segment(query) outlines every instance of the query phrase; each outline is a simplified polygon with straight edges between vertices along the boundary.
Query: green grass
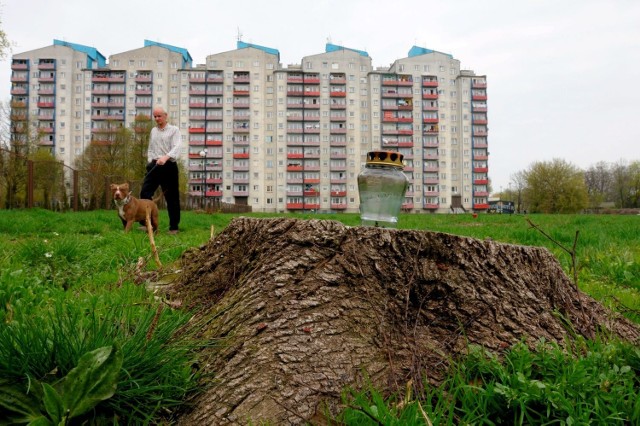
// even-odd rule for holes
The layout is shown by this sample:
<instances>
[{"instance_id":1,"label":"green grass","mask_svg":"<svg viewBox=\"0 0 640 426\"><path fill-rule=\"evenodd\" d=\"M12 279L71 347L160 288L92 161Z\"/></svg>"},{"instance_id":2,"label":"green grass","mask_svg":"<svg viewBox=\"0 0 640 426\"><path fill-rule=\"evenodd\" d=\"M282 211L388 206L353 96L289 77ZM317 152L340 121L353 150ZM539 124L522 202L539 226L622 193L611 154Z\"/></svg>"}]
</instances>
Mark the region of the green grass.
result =
<instances>
[{"instance_id":1,"label":"green grass","mask_svg":"<svg viewBox=\"0 0 640 426\"><path fill-rule=\"evenodd\" d=\"M192 367L195 361L194 341L179 332L191 314L163 307L145 288L133 283L131 273L140 258L146 259L148 270L156 269L146 233L135 230L125 235L115 211L64 213L36 210L0 210L0 395L0 419L11 414L3 401L8 388L34 396L39 383L59 384L85 353L116 343L124 359L116 393L82 420L99 424L118 422L133 424L155 423L168 417L198 385ZM450 378L440 388L428 389L420 400L396 395L383 396L373 390L346 395L352 410L346 410L341 421L350 424L424 424L424 416L439 424L539 424L545 416L555 418L557 424L631 424L640 418L639 396L638 349L618 342L585 342L581 348L570 354L548 346L532 353L517 345L503 363L475 350L468 359L455 363ZM640 324L640 216L530 215L529 219L565 247L571 248L578 230L577 255L580 289ZM481 215L476 218L466 215L401 215L398 228L436 231L508 243L546 247L557 257L568 274L572 258L519 215ZM182 213L181 233L173 237L163 229L154 237L162 264L170 266L188 249L208 242L212 226L219 234L236 215L187 212ZM349 226L359 226L358 214L319 215L302 214L289 217L339 220ZM31 401L35 411L44 412L42 404ZM274 217L270 214L244 214L255 217ZM161 211L161 224L167 220L165 211Z\"/></svg>"}]
</instances>

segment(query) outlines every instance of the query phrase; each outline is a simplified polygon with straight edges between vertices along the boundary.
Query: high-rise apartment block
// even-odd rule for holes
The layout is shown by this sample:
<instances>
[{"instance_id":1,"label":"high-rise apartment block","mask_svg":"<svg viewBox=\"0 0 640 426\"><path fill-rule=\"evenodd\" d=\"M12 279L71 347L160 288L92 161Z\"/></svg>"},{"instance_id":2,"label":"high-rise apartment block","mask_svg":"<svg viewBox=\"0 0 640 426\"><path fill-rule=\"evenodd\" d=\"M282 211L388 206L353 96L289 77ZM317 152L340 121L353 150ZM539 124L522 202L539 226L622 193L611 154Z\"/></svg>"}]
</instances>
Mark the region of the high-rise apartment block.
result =
<instances>
[{"instance_id":1,"label":"high-rise apartment block","mask_svg":"<svg viewBox=\"0 0 640 426\"><path fill-rule=\"evenodd\" d=\"M194 65L187 49L145 40L144 47L110 56L108 61L95 48L54 40L54 45L12 56L12 136L18 141L27 123L37 122L42 145L50 148L57 158L70 165L89 143L110 144L114 129L133 126L137 115L151 116L152 107L162 105L169 113L170 121L181 129L183 141L183 163L188 173L189 198L194 202L247 204L255 211L276 212L308 211L327 212L358 212L357 178L369 150L400 151L405 157L404 171L411 183L402 208L406 211L442 213L488 209L487 78L460 68L460 62L448 54L414 46L405 57L386 67L373 67L368 52L327 44L323 53L303 57L300 64L282 66L276 49L238 41L236 50L208 55L204 64Z\"/></svg>"}]
</instances>

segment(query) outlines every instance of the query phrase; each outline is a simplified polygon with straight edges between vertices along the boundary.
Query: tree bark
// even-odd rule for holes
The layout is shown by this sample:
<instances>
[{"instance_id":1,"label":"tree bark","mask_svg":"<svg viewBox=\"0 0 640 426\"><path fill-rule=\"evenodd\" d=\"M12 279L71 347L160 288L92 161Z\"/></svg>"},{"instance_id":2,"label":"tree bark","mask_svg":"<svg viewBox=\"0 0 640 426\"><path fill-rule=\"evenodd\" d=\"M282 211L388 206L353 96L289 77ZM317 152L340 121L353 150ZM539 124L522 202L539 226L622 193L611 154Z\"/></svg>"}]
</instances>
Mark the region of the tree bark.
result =
<instances>
[{"instance_id":1,"label":"tree bark","mask_svg":"<svg viewBox=\"0 0 640 426\"><path fill-rule=\"evenodd\" d=\"M575 289L552 254L546 248L512 245L434 232L345 226L336 221L314 220L236 218L214 241L183 254L181 278L166 291L168 297L198 311L193 323L199 337L212 343L202 348L201 372L213 374L206 391L197 397L190 411L181 416L179 424L246 424L265 420L277 424L302 424L320 419L325 412L337 413L343 388L362 386L367 379L380 389L396 392L411 380L417 391L424 388L424 378L436 385L444 378L450 360L464 353L470 343L498 352L521 340L532 346L542 338L563 346L575 335L590 337L603 330L630 341L640 341L640 329Z\"/></svg>"}]
</instances>

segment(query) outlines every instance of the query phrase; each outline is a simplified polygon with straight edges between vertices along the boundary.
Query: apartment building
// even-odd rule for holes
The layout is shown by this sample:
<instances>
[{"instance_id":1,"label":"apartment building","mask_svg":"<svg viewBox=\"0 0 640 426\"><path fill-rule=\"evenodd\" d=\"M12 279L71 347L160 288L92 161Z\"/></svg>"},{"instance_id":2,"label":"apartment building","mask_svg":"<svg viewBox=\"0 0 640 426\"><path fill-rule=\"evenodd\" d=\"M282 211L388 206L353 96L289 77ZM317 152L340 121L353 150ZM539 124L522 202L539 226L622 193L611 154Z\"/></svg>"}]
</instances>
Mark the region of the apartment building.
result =
<instances>
[{"instance_id":1,"label":"apartment building","mask_svg":"<svg viewBox=\"0 0 640 426\"><path fill-rule=\"evenodd\" d=\"M88 143L109 143L121 126L132 127L136 116L150 116L153 105L162 105L168 110L171 122L181 128L183 139L183 161L189 175L189 203L194 206L210 205L221 202L250 205L254 211L277 212L295 211L358 212L357 179L367 152L373 149L395 150L405 155L405 173L411 182L402 209L418 213L445 213L488 209L488 149L486 76L476 76L473 71L460 69L460 61L445 53L414 46L405 58L398 59L388 67L373 68L369 53L328 43L324 52L303 57L299 64L281 66L279 50L239 41L235 50L208 55L204 64L194 66L187 49L149 41L141 48L110 56L108 64L95 48L55 41L53 46L12 56L12 117L26 119L28 111L47 132L41 142L69 165Z\"/></svg>"},{"instance_id":2,"label":"apartment building","mask_svg":"<svg viewBox=\"0 0 640 426\"><path fill-rule=\"evenodd\" d=\"M106 67L106 58L96 48L58 40L54 40L51 46L13 55L11 66L11 98L12 140L17 141L38 136L40 146L49 147L59 160L72 165L76 156L81 154L90 141L90 133L82 126L86 111L84 71ZM27 127L30 122L33 128Z\"/></svg>"}]
</instances>

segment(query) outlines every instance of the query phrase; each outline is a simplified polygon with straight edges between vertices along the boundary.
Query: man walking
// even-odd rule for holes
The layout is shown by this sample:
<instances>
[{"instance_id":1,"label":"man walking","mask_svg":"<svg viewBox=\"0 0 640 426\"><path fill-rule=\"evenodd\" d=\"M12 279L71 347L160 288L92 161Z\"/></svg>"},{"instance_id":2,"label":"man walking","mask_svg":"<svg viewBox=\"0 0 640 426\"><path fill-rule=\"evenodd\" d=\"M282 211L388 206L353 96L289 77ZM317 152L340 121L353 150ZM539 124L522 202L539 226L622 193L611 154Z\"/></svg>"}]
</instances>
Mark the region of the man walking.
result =
<instances>
[{"instance_id":1,"label":"man walking","mask_svg":"<svg viewBox=\"0 0 640 426\"><path fill-rule=\"evenodd\" d=\"M147 155L148 161L146 168L146 174L142 186L140 197L144 199L152 199L155 191L160 186L167 204L167 208L169 219L169 234L175 234L179 233L180 211L179 184L179 175L177 161L180 150L181 137L178 127L167 123L168 114L163 107L155 107L152 114L156 124L151 131Z\"/></svg>"}]
</instances>

